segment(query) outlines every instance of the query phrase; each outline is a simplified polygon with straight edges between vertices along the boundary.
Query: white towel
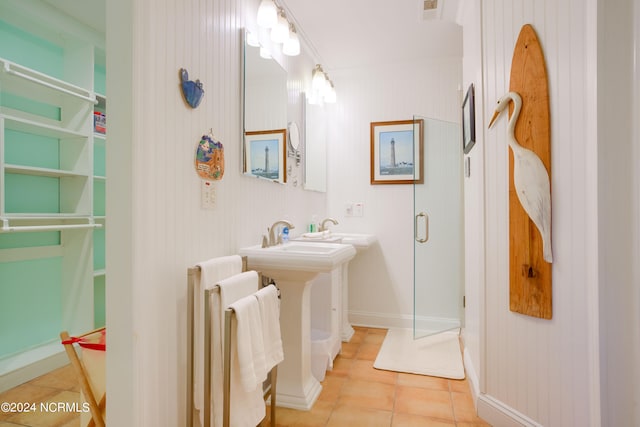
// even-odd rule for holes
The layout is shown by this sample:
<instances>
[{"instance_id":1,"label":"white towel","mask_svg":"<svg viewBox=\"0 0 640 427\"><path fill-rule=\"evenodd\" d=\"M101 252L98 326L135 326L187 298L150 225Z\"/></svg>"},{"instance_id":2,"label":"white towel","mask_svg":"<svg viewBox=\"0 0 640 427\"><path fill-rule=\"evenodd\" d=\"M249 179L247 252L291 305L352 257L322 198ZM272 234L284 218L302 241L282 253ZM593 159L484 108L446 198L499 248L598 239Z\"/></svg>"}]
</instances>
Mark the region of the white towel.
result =
<instances>
[{"instance_id":1,"label":"white towel","mask_svg":"<svg viewBox=\"0 0 640 427\"><path fill-rule=\"evenodd\" d=\"M259 303L254 294L253 294L234 302L230 307L235 311L235 321L232 325L232 343L237 347L238 361L238 366L232 366L232 369L239 369L240 378L243 389L247 392L252 391L261 386L266 379L268 371L266 367L263 334L261 316Z\"/></svg>"},{"instance_id":2,"label":"white towel","mask_svg":"<svg viewBox=\"0 0 640 427\"><path fill-rule=\"evenodd\" d=\"M260 307L263 340L264 342L264 352L267 372L284 360L283 346L281 336L280 321L279 317L280 311L280 302L278 298L278 291L275 286L270 285L259 290L255 295Z\"/></svg>"},{"instance_id":3,"label":"white towel","mask_svg":"<svg viewBox=\"0 0 640 427\"><path fill-rule=\"evenodd\" d=\"M251 295L258 290L258 274L254 271L248 271L217 282L221 292L212 294L211 298L212 320L212 356L213 360L212 373L212 417L214 427L222 427L223 393L223 369L224 315L225 309L238 300ZM231 359L232 360L230 397L231 401L231 411L230 424L235 427L253 427L259 424L266 414L261 386L247 394L240 385L240 371L232 367L238 364L238 352L236 346L232 346Z\"/></svg>"},{"instance_id":4,"label":"white towel","mask_svg":"<svg viewBox=\"0 0 640 427\"><path fill-rule=\"evenodd\" d=\"M203 393L204 387L204 293L205 289L210 289L216 286L219 281L240 273L242 272L242 258L237 255L233 255L210 259L197 264L200 268L200 273L195 282L194 291L194 376L194 407L200 411L201 425L203 422L203 405L204 395Z\"/></svg>"}]
</instances>

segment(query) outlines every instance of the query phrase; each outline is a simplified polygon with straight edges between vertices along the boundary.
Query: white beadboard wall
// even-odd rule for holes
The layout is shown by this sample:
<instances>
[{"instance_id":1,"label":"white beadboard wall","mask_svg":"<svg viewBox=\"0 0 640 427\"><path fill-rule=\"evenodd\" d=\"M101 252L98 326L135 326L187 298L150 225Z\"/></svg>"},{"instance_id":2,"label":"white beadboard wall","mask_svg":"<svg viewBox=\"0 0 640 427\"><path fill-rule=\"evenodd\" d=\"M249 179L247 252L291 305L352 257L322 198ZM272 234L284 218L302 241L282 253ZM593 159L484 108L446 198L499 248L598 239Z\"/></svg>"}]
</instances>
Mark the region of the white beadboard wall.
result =
<instances>
[{"instance_id":1,"label":"white beadboard wall","mask_svg":"<svg viewBox=\"0 0 640 427\"><path fill-rule=\"evenodd\" d=\"M523 425L566 426L599 425L599 400L597 369L598 362L597 295L597 241L594 234L597 224L597 197L594 191L597 166L594 161L597 148L594 117L595 99L594 43L589 34L593 1L586 7L583 1L483 0L482 5L482 34L484 99L477 100L485 118L491 117L496 99L508 91L513 49L522 24L530 23L535 28L545 54L550 94L552 150L552 221L554 254L553 275L553 320L543 320L509 312L508 171L508 151L506 139L507 118L503 116L493 129L487 131L485 122L478 127L484 132L485 237L484 316L484 361L478 369L482 369L480 415L497 425L521 425L505 423L501 416L506 413ZM472 211L483 206L468 206Z\"/></svg>"},{"instance_id":2,"label":"white beadboard wall","mask_svg":"<svg viewBox=\"0 0 640 427\"><path fill-rule=\"evenodd\" d=\"M107 310L110 350L107 357L109 406L108 413L109 424L123 426L184 426L186 382L186 275L188 267L206 258L234 254L241 247L260 243L268 225L286 216L302 231L312 214L325 216L326 194L301 190L300 168L293 168L299 185L281 185L241 176L241 28L255 17L259 0L110 0L107 4L107 35L109 127L107 213L107 261L108 267ZM201 135L210 129L224 145L226 169L223 180L215 183L216 205L212 211L200 208L201 182L193 168L194 151ZM289 117L301 119L301 95L315 62L305 55L283 64L291 71ZM188 69L191 79L200 79L204 84L205 96L200 106L194 110L184 105L179 88L178 69Z\"/></svg>"},{"instance_id":3,"label":"white beadboard wall","mask_svg":"<svg viewBox=\"0 0 640 427\"><path fill-rule=\"evenodd\" d=\"M378 244L359 254L349 265L349 319L356 324L385 327L412 327L413 312L413 185L370 185L370 123L380 121L409 120L416 114L447 121L459 122L461 97L459 89L461 74L461 61L459 56L424 61L378 65L368 68L329 70L338 95L338 103L328 109L329 115L328 162L330 166L328 177L328 213L340 222L334 229L350 232L372 233L378 237ZM361 218L345 216L345 204L364 202L364 214Z\"/></svg>"}]
</instances>

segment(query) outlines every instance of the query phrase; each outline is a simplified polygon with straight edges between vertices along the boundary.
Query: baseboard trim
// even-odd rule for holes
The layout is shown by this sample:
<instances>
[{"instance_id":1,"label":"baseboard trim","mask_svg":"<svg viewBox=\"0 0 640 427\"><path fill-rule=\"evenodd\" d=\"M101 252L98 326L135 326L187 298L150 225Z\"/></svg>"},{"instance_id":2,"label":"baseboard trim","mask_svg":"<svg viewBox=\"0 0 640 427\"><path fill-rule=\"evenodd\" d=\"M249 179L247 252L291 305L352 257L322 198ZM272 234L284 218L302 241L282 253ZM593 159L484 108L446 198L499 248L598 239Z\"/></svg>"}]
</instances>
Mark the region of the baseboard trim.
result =
<instances>
[{"instance_id":1,"label":"baseboard trim","mask_svg":"<svg viewBox=\"0 0 640 427\"><path fill-rule=\"evenodd\" d=\"M478 412L478 416L490 424L495 426L508 427L543 427L543 426L500 401L486 394L480 394L478 398L477 408Z\"/></svg>"},{"instance_id":2,"label":"baseboard trim","mask_svg":"<svg viewBox=\"0 0 640 427\"><path fill-rule=\"evenodd\" d=\"M8 390L65 365L69 363L66 353L58 341L54 347L50 344L44 345L40 347L2 360L0 364L0 393Z\"/></svg>"},{"instance_id":3,"label":"baseboard trim","mask_svg":"<svg viewBox=\"0 0 640 427\"><path fill-rule=\"evenodd\" d=\"M399 315L375 312L355 311L349 311L348 315L351 324L358 326L384 328L397 328L412 329L414 326L414 319L412 315ZM419 330L432 331L442 331L454 329L460 327L460 321L456 319L452 319L431 317L423 317L416 317L416 325Z\"/></svg>"}]
</instances>

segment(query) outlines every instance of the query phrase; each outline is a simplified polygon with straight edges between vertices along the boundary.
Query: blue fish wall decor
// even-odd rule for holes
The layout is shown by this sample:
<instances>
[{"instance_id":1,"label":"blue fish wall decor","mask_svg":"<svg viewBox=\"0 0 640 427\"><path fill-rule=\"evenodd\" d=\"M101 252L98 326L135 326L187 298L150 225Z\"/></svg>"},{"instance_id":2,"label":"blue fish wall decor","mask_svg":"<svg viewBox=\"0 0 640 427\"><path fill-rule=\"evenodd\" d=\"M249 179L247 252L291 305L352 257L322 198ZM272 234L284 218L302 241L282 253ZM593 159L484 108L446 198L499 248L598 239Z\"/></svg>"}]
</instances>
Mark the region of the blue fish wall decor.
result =
<instances>
[{"instance_id":1,"label":"blue fish wall decor","mask_svg":"<svg viewBox=\"0 0 640 427\"><path fill-rule=\"evenodd\" d=\"M180 71L181 85L183 96L185 100L192 108L196 108L200 103L202 99L204 94L203 85L199 80L193 81L189 80L188 72L183 67Z\"/></svg>"}]
</instances>

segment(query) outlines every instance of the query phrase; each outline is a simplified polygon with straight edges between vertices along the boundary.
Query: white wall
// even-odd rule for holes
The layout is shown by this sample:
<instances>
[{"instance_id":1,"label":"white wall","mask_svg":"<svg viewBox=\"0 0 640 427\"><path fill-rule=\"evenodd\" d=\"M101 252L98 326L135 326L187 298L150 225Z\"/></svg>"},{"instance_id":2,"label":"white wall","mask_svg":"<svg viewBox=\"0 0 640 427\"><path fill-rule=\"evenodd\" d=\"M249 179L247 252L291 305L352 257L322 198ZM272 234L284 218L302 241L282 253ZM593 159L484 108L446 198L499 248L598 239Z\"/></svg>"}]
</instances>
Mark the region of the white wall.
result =
<instances>
[{"instance_id":1,"label":"white wall","mask_svg":"<svg viewBox=\"0 0 640 427\"><path fill-rule=\"evenodd\" d=\"M350 320L357 324L387 327L393 326L412 327L413 308L413 185L370 185L370 123L380 121L409 120L414 114L459 123L461 100L459 86L461 75L461 62L459 56L407 63L379 65L375 67L330 70L338 96L338 103L329 108L328 177L328 213L341 223L333 229L376 234L379 243L359 255L350 263L349 302ZM361 218L345 216L345 204L364 202L364 214Z\"/></svg>"},{"instance_id":2,"label":"white wall","mask_svg":"<svg viewBox=\"0 0 640 427\"><path fill-rule=\"evenodd\" d=\"M637 398L638 310L637 270L633 277L632 254L637 254L638 219L630 217L631 212L637 213L637 174L631 173L630 161L637 152L637 132L634 149L630 115L632 78L630 29L633 25L630 1L611 9L596 1L520 1L486 0L482 3L482 76L485 96L480 100L486 117L491 114L495 100L508 90L511 59L516 38L522 25L530 22L537 31L545 55L550 91L552 149L552 194L554 262L553 267L553 320L546 321L511 313L508 308L508 154L505 137L506 119L491 131L482 125L485 143L483 165L485 228L484 242L471 241L485 246L484 285L477 297L484 310L479 319L481 342L480 366L474 366L480 373L480 415L494 425L534 425L557 426L636 425L638 420ZM482 200L467 199L467 216L482 208ZM468 68L465 61L465 79L475 80L478 62ZM465 60L468 47L473 49L476 42L465 37ZM474 355L470 359L474 365L479 362Z\"/></svg>"},{"instance_id":3,"label":"white wall","mask_svg":"<svg viewBox=\"0 0 640 427\"><path fill-rule=\"evenodd\" d=\"M245 16L255 16L259 1L162 0L112 0L107 3L107 55L108 61L107 92L110 121L107 161L108 188L107 193L107 322L109 333L108 369L109 424L121 426L182 426L185 418L186 328L186 270L202 259L236 253L240 247L259 243L268 226L286 215L301 229L312 214L325 215L326 194L302 191L301 185L280 185L241 176L241 30ZM200 180L193 169L194 151L201 135L211 129L225 147L226 172L222 181L215 183L217 198L215 210L200 209ZM293 74L290 114L294 117L301 115L300 94L313 66L312 59L300 57L285 64ZM204 84L205 96L197 110L185 106L179 90L178 69L187 68L192 79L200 79Z\"/></svg>"}]
</instances>

